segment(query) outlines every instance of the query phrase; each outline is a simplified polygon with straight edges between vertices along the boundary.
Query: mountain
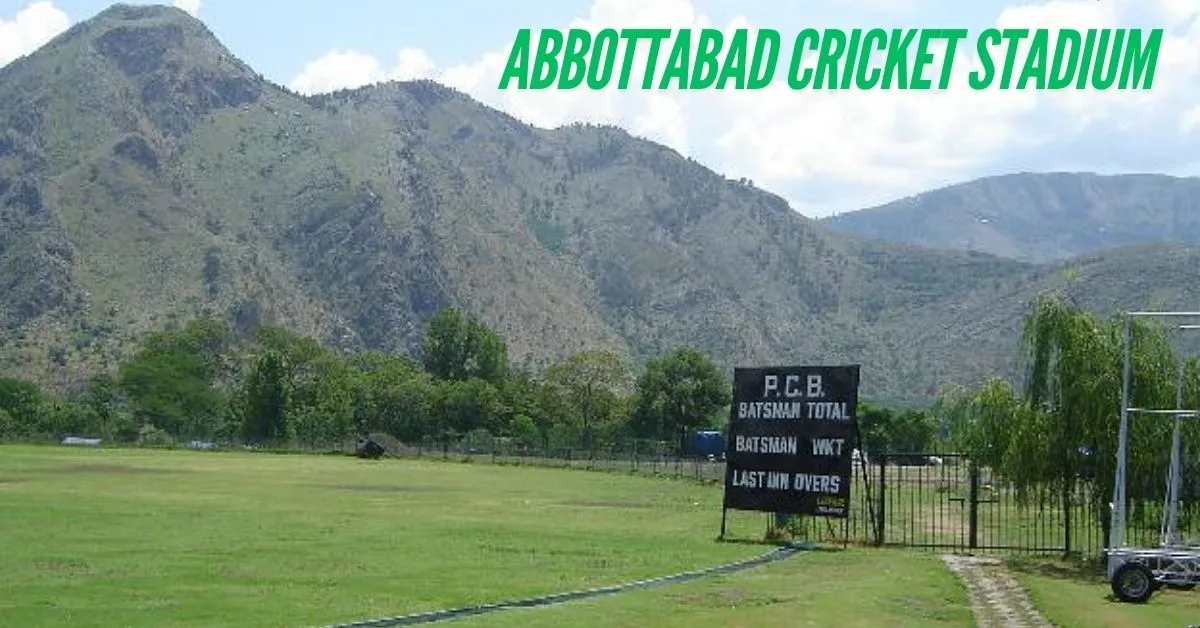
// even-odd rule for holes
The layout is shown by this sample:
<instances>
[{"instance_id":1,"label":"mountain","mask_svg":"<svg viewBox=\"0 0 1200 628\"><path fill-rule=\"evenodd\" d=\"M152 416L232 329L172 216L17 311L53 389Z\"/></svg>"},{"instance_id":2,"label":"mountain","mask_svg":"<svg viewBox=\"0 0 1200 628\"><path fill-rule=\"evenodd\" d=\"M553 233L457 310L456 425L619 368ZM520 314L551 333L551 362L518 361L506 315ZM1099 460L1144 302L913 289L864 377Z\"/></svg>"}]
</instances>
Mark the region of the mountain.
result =
<instances>
[{"instance_id":1,"label":"mountain","mask_svg":"<svg viewBox=\"0 0 1200 628\"><path fill-rule=\"evenodd\" d=\"M428 316L444 306L458 306L481 317L507 337L514 362L534 369L582 348L608 347L640 360L684 344L696 344L724 364L863 362L863 394L897 402L927 401L941 383L1014 373L1020 319L1037 291L1065 285L1065 265L1043 266L991 256L892 244L838 233L791 210L779 197L718 175L688 158L615 128L577 125L553 130L537 129L432 82L390 83L306 99L264 79L225 49L202 23L171 7L115 5L0 70L0 282L0 371L64 389L123 359L140 333L179 324L200 314L227 317L242 331L266 322L283 324L343 348L415 352ZM1098 310L1140 306L1160 297L1169 305L1195 301L1197 252L1180 246L1116 251L1076 261L1077 277L1068 288Z\"/></svg>"},{"instance_id":2,"label":"mountain","mask_svg":"<svg viewBox=\"0 0 1200 628\"><path fill-rule=\"evenodd\" d=\"M1200 244L1200 178L1185 178L1148 174L1105 175L1060 172L1056 173L1024 173L989 177L938 189L869 209L849 212L823 219L821 223L841 232L899 243L945 249L974 251L1030 262L1057 261L1110 248L1152 242Z\"/></svg>"}]
</instances>

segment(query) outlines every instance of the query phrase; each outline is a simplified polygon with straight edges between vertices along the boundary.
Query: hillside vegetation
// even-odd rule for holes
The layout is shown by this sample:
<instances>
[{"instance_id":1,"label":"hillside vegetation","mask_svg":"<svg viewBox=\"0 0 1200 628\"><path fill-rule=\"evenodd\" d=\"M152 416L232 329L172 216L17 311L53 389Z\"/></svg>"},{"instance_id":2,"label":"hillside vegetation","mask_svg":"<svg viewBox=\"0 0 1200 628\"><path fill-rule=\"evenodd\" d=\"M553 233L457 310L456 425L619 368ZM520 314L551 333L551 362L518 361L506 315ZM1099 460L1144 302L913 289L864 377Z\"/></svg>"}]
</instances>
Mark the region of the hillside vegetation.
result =
<instances>
[{"instance_id":1,"label":"hillside vegetation","mask_svg":"<svg viewBox=\"0 0 1200 628\"><path fill-rule=\"evenodd\" d=\"M873 208L850 212L823 219L822 223L842 232L899 243L953 250L974 251L1014 259L1035 262L1058 261L1115 247L1156 242L1200 245L1200 179L1155 175L1104 175L1060 172L1056 173L1022 173L984 178L924 193Z\"/></svg>"},{"instance_id":2,"label":"hillside vegetation","mask_svg":"<svg viewBox=\"0 0 1200 628\"><path fill-rule=\"evenodd\" d=\"M0 230L0 371L65 390L119 364L148 330L174 329L199 316L228 320L239 334L264 325L281 325L340 350L417 353L429 316L451 305L478 316L508 340L512 363L535 370L584 349L607 349L639 361L693 344L726 368L737 364L862 362L864 394L889 401L927 402L944 381L977 382L994 373L1016 374L1014 335L1033 295L1064 282L1062 269L980 255L882 243L839 234L794 212L778 197L719 175L670 150L606 126L538 130L433 82L390 83L306 99L270 83L227 51L200 22L171 7L117 5L76 26L33 54L0 69ZM1098 311L1194 299L1196 252L1178 247L1081 259L1075 291Z\"/></svg>"}]
</instances>

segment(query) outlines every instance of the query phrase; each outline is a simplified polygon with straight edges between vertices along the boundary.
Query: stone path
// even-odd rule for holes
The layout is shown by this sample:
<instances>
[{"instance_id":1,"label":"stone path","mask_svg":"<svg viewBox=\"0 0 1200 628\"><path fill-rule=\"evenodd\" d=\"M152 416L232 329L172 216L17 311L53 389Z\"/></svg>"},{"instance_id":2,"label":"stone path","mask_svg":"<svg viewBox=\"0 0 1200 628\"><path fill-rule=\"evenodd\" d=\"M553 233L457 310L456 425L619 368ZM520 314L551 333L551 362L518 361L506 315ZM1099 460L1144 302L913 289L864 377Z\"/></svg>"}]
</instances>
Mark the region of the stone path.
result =
<instances>
[{"instance_id":1,"label":"stone path","mask_svg":"<svg viewBox=\"0 0 1200 628\"><path fill-rule=\"evenodd\" d=\"M1035 608L1023 588L1008 572L998 558L945 555L941 558L947 565L966 585L977 625L981 628L1053 628L1051 624Z\"/></svg>"}]
</instances>

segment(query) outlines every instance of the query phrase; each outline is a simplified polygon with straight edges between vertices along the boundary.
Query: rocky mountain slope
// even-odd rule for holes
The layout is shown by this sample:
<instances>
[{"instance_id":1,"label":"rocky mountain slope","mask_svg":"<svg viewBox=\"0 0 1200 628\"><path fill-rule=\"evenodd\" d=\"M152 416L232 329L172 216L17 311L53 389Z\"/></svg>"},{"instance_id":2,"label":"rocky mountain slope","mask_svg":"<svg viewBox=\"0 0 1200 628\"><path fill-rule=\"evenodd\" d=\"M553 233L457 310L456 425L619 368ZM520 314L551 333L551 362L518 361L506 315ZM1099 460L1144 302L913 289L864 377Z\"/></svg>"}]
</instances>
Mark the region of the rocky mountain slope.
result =
<instances>
[{"instance_id":1,"label":"rocky mountain slope","mask_svg":"<svg viewBox=\"0 0 1200 628\"><path fill-rule=\"evenodd\" d=\"M795 213L778 197L725 178L670 150L613 128L581 126L538 130L433 82L393 83L306 99L268 82L226 50L201 23L174 8L116 5L0 71L0 288L0 369L62 388L120 360L137 334L201 315L227 316L242 330L263 322L282 323L341 347L415 351L428 315L450 304L478 314L507 337L515 363L535 368L584 347L611 347L639 360L686 343L698 345L724 364L862 362L865 394L896 401L926 401L941 383L1015 372L1016 332L1027 303L1038 291L1063 283L1063 269L974 254L883 243L842 234ZM1080 260L1075 290L1097 309L1195 301L1197 252L1176 247L1116 252Z\"/></svg>"}]
</instances>

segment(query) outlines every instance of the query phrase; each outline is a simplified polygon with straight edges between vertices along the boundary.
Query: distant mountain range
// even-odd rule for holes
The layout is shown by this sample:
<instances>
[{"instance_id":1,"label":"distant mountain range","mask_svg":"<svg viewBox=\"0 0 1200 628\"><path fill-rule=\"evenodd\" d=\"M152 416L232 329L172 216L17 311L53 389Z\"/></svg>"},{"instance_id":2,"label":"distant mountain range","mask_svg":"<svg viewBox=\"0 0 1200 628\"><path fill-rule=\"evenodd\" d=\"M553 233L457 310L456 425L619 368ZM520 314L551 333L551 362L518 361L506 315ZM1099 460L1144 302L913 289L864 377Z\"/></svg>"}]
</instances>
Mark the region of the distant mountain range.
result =
<instances>
[{"instance_id":1,"label":"distant mountain range","mask_svg":"<svg viewBox=\"0 0 1200 628\"><path fill-rule=\"evenodd\" d=\"M834 229L864 237L935 248L972 251L1036 263L1056 261L1126 245L1160 242L1200 245L1200 178L1181 178L1150 174L1106 176L1086 173L1022 173L980 179L920 194L871 209L854 211L823 219L822 223Z\"/></svg>"},{"instance_id":2,"label":"distant mountain range","mask_svg":"<svg viewBox=\"0 0 1200 628\"><path fill-rule=\"evenodd\" d=\"M74 27L36 52L0 69L0 313L0 370L64 389L118 363L141 332L172 326L198 315L225 316L243 331L265 322L284 324L338 347L415 351L429 315L448 305L480 315L507 338L516 364L535 368L584 348L608 347L640 360L687 343L697 345L724 365L862 362L864 395L895 402L927 402L941 384L1017 374L1017 333L1029 301L1042 289L1065 289L1094 310L1196 303L1200 252L1182 245L1138 245L1095 252L1099 248L1163 238L1195 243L1190 180L1057 174L998 177L823 221L801 217L777 196L721 176L673 151L614 128L577 125L550 131L537 129L433 82L393 83L307 98L270 83L231 54L202 23L171 7L117 5ZM1079 270L1066 289L1066 266Z\"/></svg>"}]
</instances>

